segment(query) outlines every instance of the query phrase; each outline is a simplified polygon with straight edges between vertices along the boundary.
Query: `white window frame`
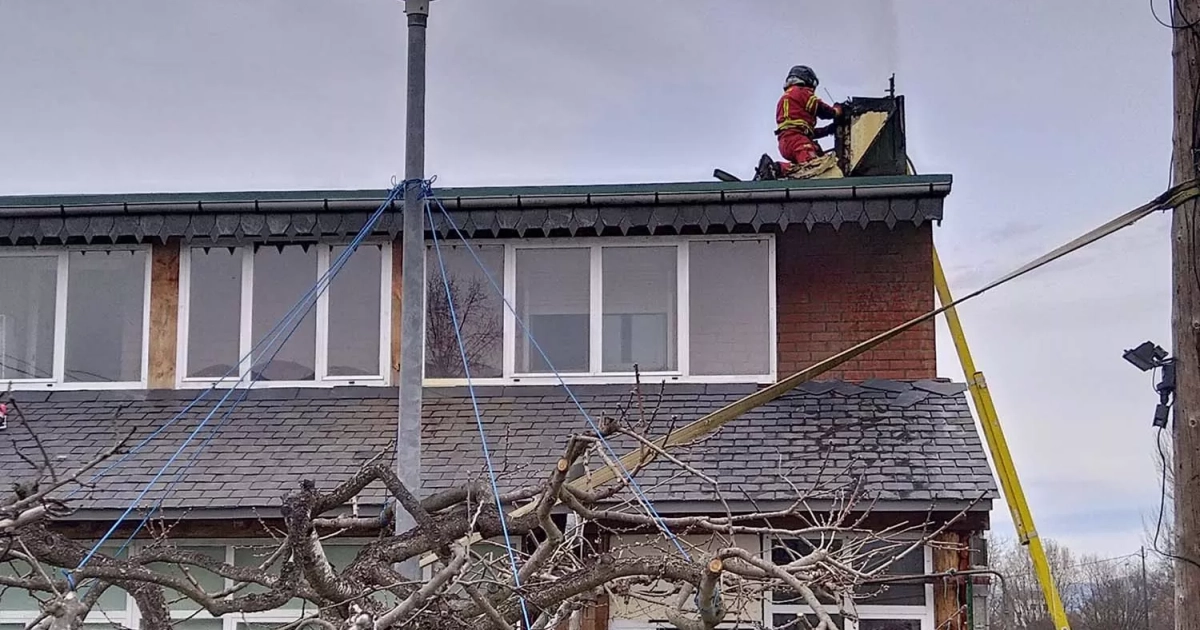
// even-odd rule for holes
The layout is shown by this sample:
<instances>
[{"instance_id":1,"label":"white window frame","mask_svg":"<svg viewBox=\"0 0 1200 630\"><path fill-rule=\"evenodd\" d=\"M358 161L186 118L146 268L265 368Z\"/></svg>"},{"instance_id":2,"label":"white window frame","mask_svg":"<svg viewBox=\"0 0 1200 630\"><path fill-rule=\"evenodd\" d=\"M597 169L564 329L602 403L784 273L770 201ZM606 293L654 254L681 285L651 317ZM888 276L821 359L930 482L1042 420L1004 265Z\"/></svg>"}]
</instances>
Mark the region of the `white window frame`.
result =
<instances>
[{"instance_id":1,"label":"white window frame","mask_svg":"<svg viewBox=\"0 0 1200 630\"><path fill-rule=\"evenodd\" d=\"M111 628L110 622L120 624L130 628L137 628L131 609L135 608L132 597L122 590L126 600L126 606L124 610L112 611L101 611L94 607L84 619L85 630L90 626L99 630L99 624L103 624L107 628ZM8 610L0 607L0 624L26 624L40 615L42 611L35 609L26 609ZM83 545L89 548L97 541L78 541ZM42 592L38 595L44 599L49 597L49 593ZM111 549L105 549L104 552L111 552ZM132 552L132 544L128 551Z\"/></svg>"},{"instance_id":2,"label":"white window frame","mask_svg":"<svg viewBox=\"0 0 1200 630\"><path fill-rule=\"evenodd\" d=\"M222 622L222 630L237 630L238 623L289 623L299 618L301 609L278 609L256 613L230 614L215 619L205 610L170 610L172 621L181 621L187 619L201 621L214 620ZM182 547L224 547L224 561L228 564L234 564L236 547L278 544L268 539L243 539L182 538L170 540L172 544ZM121 611L101 611L93 609L85 619L84 624L103 624L107 628L110 622L117 623L129 628L137 628L140 624L140 613L133 597L121 590L125 594L126 608ZM39 610L0 610L0 624L24 624L40 615ZM325 544L331 546L352 546L361 547L371 539L348 538ZM145 546L145 542L135 542L130 544L128 551L132 554ZM224 588L230 588L235 584L233 580L225 579ZM305 612L315 612L316 605L309 607ZM112 589L120 590L117 586Z\"/></svg>"},{"instance_id":3,"label":"white window frame","mask_svg":"<svg viewBox=\"0 0 1200 630\"><path fill-rule=\"evenodd\" d=\"M668 630L676 627L672 623L666 620L652 619L647 620L625 619L610 619L608 626L609 630ZM748 630L751 626L745 622L739 623L734 621L721 623L716 626L716 630Z\"/></svg>"},{"instance_id":4,"label":"white window frame","mask_svg":"<svg viewBox=\"0 0 1200 630\"><path fill-rule=\"evenodd\" d=\"M123 245L40 247L10 247L0 248L0 257L6 258L55 256L57 260L53 359L52 364L53 377L33 379L6 379L4 386L11 384L13 390L125 390L146 389L148 385L150 332L151 272L153 264L153 253L150 246L139 244ZM144 275L140 369L141 377L139 381L68 382L65 377L66 363L66 336L69 271L69 254L75 252L122 252L127 251L142 251L146 253Z\"/></svg>"},{"instance_id":5,"label":"white window frame","mask_svg":"<svg viewBox=\"0 0 1200 630\"><path fill-rule=\"evenodd\" d=\"M932 583L925 583L925 606L881 605L860 604L850 600L841 606L834 604L825 605L824 610L831 615L836 614L852 613L861 619L872 620L919 620L921 630L935 630L934 588ZM811 614L812 610L809 606L801 604L775 604L770 592L763 592L763 623L770 626L775 614ZM933 560L932 547L925 544L922 548L925 574L933 573ZM765 534L762 540L763 558L770 562L775 536ZM858 623L846 616L845 623L845 630L858 630ZM914 542L918 539L905 536L896 536L897 541L910 539Z\"/></svg>"},{"instance_id":6,"label":"white window frame","mask_svg":"<svg viewBox=\"0 0 1200 630\"><path fill-rule=\"evenodd\" d=\"M210 245L208 248L233 247L241 257L242 270L240 312L239 357L239 376L220 378L187 376L189 339L191 267L192 250L201 246L184 244L180 257L179 312L177 331L176 387L180 389L195 389L244 385L250 382L245 376L252 367L254 359L247 355L258 340L254 339L252 326L254 253L258 247L274 247L275 243L257 243L250 245ZM392 243L385 240L366 240L358 247L379 246L381 253L379 345L379 374L360 376L328 375L329 284L319 295L314 308L315 324L315 376L313 380L293 381L255 381L250 388L296 388L331 387L344 385L361 386L388 386L392 371L390 367L392 324ZM308 244L316 249L317 263L313 283L327 272L332 261L332 249L349 245L342 242L320 242ZM287 246L300 246L302 243L286 243Z\"/></svg>"},{"instance_id":7,"label":"white window frame","mask_svg":"<svg viewBox=\"0 0 1200 630\"><path fill-rule=\"evenodd\" d=\"M505 301L515 310L517 303L517 251L525 249L585 249L590 251L589 368L587 372L560 373L562 381L568 384L619 384L634 383L636 379L634 372L607 372L602 369L603 355L602 338L603 310L602 249L606 247L675 247L677 258L676 285L676 369L668 371L640 372L642 383L669 382L703 383L748 383L767 384L776 382L777 357L776 242L773 233L755 234L610 237L567 237L476 241L477 245L504 246L502 277L495 278L503 287ZM690 277L689 244L696 241L705 242L728 241L765 241L767 246L768 294L768 372L763 374L727 375L695 375L690 373ZM504 384L559 385L560 379L552 373L521 373L516 370L517 342L524 334L512 310L503 304L502 377L471 378L476 385ZM448 387L466 385L466 378L424 377L426 387ZM426 263L427 279L441 279L438 265ZM427 255L434 246L427 242ZM458 242L449 239L445 244L453 245ZM428 292L429 280L422 284Z\"/></svg>"}]
</instances>

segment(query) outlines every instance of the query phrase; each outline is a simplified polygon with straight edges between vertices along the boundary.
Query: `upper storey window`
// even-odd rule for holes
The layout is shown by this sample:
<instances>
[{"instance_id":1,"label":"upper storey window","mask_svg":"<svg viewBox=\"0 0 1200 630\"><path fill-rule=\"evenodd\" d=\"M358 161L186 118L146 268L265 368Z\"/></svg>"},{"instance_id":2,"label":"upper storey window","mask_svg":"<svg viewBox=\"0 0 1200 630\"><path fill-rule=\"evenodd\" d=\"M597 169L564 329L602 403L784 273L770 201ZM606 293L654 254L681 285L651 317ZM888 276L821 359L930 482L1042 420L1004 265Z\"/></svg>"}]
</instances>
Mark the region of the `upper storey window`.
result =
<instances>
[{"instance_id":1,"label":"upper storey window","mask_svg":"<svg viewBox=\"0 0 1200 630\"><path fill-rule=\"evenodd\" d=\"M442 242L442 256L472 378L530 382L567 380L630 381L636 370L651 380L770 381L774 370L774 282L773 243L769 236L729 237L664 237L493 242L474 245L475 256L457 241ZM431 245L427 248L427 314L426 379L463 380L463 361L453 327L438 259Z\"/></svg>"},{"instance_id":2,"label":"upper storey window","mask_svg":"<svg viewBox=\"0 0 1200 630\"><path fill-rule=\"evenodd\" d=\"M0 382L20 388L129 388L145 386L150 263L148 247L114 247L110 248L48 249L6 248L0 251Z\"/></svg>"},{"instance_id":3,"label":"upper storey window","mask_svg":"<svg viewBox=\"0 0 1200 630\"><path fill-rule=\"evenodd\" d=\"M198 384L249 382L280 384L380 384L385 382L390 320L390 245L367 243L356 249L311 309L295 308L346 249L341 245L262 245L251 247L194 247L186 249L181 259L180 373L182 382Z\"/></svg>"}]
</instances>

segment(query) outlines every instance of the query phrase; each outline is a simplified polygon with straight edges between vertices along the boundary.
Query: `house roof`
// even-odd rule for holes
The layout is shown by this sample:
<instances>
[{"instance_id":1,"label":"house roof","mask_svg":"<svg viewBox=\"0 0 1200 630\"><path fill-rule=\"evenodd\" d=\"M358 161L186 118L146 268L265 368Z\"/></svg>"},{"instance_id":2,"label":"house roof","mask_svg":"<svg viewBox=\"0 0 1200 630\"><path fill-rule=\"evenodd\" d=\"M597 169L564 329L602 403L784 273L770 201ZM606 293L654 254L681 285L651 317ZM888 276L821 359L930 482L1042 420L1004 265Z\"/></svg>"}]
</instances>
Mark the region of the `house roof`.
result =
<instances>
[{"instance_id":1,"label":"house roof","mask_svg":"<svg viewBox=\"0 0 1200 630\"><path fill-rule=\"evenodd\" d=\"M942 219L943 198L949 193L952 179L948 174L805 180L526 187L448 188L434 190L459 227L473 237L552 236L750 232L781 230L794 223L806 226L851 223L919 224ZM0 197L0 245L161 241L175 237L191 241L337 238L357 234L369 215L387 198L388 190L329 190L325 191L284 191L14 196ZM399 203L393 203L393 210L384 214L374 233L395 236L400 231ZM445 233L449 226L435 214L436 228Z\"/></svg>"},{"instance_id":2,"label":"house roof","mask_svg":"<svg viewBox=\"0 0 1200 630\"><path fill-rule=\"evenodd\" d=\"M840 382L808 383L773 403L747 413L701 443L675 452L685 461L722 482L726 500L741 503L751 498L762 505L792 501L794 486L834 488L861 477L868 495L893 508L961 504L984 497L978 508L986 510L997 491L960 384L939 381L869 381L858 385ZM261 389L252 391L212 437L207 427L146 496L142 506L156 505L182 465L186 469L163 501L162 508L191 517L244 515L262 507L270 517L283 495L307 477L325 488L351 475L364 461L383 450L395 436L396 390L391 388L350 387L327 389ZM109 392L18 392L21 409L61 474L93 457L132 429L134 445L181 411L196 393L177 391ZM556 462L571 434L588 431L584 419L561 388L513 386L477 388L477 395L502 489L539 481ZM430 490L449 488L485 473L472 404L464 388L426 389L422 438L423 481ZM72 500L81 517L99 519L127 508L212 407L203 402ZM753 386L672 384L645 388L643 403L651 435L658 436L753 391ZM715 489L660 459L639 473L639 484L663 511L686 512L716 505ZM33 468L17 454L40 458L29 432L12 419L0 437L0 478L28 479ZM579 400L593 417L614 416L629 408L630 385L572 387ZM371 487L360 498L360 507L382 504L382 487ZM622 454L634 446L629 438L613 439L613 449ZM194 446L208 442L198 455Z\"/></svg>"}]
</instances>

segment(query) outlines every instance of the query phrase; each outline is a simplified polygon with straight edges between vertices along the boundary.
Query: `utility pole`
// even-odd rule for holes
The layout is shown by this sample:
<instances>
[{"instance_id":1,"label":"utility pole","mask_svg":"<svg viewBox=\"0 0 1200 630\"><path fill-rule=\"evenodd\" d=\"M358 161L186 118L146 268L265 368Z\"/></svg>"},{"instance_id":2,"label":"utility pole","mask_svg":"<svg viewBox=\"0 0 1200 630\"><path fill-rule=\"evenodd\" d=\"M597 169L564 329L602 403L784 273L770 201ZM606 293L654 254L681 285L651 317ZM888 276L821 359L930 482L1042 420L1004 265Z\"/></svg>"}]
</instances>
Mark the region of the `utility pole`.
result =
<instances>
[{"instance_id":1,"label":"utility pole","mask_svg":"<svg viewBox=\"0 0 1200 630\"><path fill-rule=\"evenodd\" d=\"M1146 551L1145 546L1140 547L1141 567L1141 576L1142 606L1144 621L1144 630L1151 630L1150 619L1150 614L1148 590L1147 568L1146 561Z\"/></svg>"},{"instance_id":2,"label":"utility pole","mask_svg":"<svg viewBox=\"0 0 1200 630\"><path fill-rule=\"evenodd\" d=\"M399 382L399 412L395 462L398 476L419 499L422 495L420 445L425 307L424 301L425 267L424 227L425 201L421 194L424 177L426 60L426 33L430 0L405 0L408 39L405 168L405 184L402 232L402 276ZM413 518L396 505L396 533L408 530L416 524ZM420 569L415 558L400 565L401 573L410 578L418 578Z\"/></svg>"},{"instance_id":3,"label":"utility pole","mask_svg":"<svg viewBox=\"0 0 1200 630\"><path fill-rule=\"evenodd\" d=\"M1200 471L1200 270L1196 254L1200 251L1197 200L1193 199L1180 204L1173 211L1172 229L1173 287L1173 349L1177 365L1173 435L1174 453L1175 570L1176 630L1200 630ZM1196 94L1200 81L1200 6L1200 0L1176 0L1171 5L1171 24L1173 28L1174 100L1173 174L1176 184L1197 179L1198 122Z\"/></svg>"}]
</instances>

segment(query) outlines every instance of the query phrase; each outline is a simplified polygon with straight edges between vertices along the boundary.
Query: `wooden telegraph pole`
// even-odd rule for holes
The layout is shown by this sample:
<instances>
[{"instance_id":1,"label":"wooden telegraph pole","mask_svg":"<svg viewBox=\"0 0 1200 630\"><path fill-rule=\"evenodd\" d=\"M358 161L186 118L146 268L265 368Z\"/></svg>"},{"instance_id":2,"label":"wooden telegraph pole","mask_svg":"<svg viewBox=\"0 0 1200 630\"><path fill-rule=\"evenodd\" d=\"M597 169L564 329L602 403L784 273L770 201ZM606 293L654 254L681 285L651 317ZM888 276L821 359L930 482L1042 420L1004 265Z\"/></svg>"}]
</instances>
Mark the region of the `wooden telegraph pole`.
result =
<instances>
[{"instance_id":1,"label":"wooden telegraph pole","mask_svg":"<svg viewBox=\"0 0 1200 630\"><path fill-rule=\"evenodd\" d=\"M1193 199L1178 205L1173 212L1172 228L1173 278L1173 349L1177 365L1173 436L1175 476L1174 498L1175 526L1176 630L1200 630L1200 561L1200 269L1196 257L1200 251L1197 200ZM1173 173L1176 184L1193 180L1199 175L1196 152L1200 145L1197 91L1200 87L1200 0L1174 0L1170 21L1173 28L1174 103Z\"/></svg>"}]
</instances>

